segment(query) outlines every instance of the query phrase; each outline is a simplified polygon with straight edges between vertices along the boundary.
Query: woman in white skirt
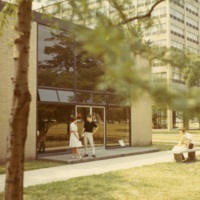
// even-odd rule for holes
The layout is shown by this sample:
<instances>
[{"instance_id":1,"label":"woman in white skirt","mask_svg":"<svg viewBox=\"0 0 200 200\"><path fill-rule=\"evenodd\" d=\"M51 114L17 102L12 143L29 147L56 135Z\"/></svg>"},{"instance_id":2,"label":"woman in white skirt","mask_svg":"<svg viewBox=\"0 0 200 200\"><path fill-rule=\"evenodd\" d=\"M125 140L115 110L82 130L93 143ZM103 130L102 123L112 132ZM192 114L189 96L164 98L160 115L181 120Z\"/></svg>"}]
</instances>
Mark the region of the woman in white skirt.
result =
<instances>
[{"instance_id":1,"label":"woman in white skirt","mask_svg":"<svg viewBox=\"0 0 200 200\"><path fill-rule=\"evenodd\" d=\"M190 142L187 136L186 137L186 132L184 128L183 129L179 129L179 132L181 136L179 141L177 145L173 147L172 151L175 153L180 151L181 150L188 149L189 147ZM182 160L185 161L185 157L183 153L182 156Z\"/></svg>"},{"instance_id":2,"label":"woman in white skirt","mask_svg":"<svg viewBox=\"0 0 200 200\"><path fill-rule=\"evenodd\" d=\"M73 117L71 118L70 131L70 140L69 145L72 149L72 158L76 158L80 159L82 158L79 152L78 147L80 147L80 143L79 138L78 128L76 124L77 119L75 118L77 117Z\"/></svg>"}]
</instances>

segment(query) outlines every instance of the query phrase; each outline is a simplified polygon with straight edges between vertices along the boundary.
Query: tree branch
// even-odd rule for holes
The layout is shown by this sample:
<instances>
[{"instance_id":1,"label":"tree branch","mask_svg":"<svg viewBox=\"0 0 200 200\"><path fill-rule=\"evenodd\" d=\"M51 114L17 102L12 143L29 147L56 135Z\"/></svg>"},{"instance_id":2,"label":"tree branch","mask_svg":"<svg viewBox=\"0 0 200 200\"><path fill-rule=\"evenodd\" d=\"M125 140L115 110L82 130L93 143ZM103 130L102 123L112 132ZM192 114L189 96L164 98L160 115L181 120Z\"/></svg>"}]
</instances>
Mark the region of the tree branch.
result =
<instances>
[{"instance_id":1,"label":"tree branch","mask_svg":"<svg viewBox=\"0 0 200 200\"><path fill-rule=\"evenodd\" d=\"M144 15L138 16L138 15L134 17L130 18L126 20L125 20L118 25L121 25L126 24L130 22L135 20L142 19L146 18L151 17L151 14L156 6L162 2L166 1L164 0L158 0L151 8L148 13L147 13Z\"/></svg>"}]
</instances>

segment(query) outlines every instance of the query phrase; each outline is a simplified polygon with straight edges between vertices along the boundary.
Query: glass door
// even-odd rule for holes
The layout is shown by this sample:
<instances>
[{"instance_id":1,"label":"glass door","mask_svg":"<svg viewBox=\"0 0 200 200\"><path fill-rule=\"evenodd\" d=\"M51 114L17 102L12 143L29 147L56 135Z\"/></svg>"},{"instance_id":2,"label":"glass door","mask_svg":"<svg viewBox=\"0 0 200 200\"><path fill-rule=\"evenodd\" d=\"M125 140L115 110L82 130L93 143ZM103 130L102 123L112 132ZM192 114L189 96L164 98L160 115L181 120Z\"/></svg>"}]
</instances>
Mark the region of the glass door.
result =
<instances>
[{"instance_id":1,"label":"glass door","mask_svg":"<svg viewBox=\"0 0 200 200\"><path fill-rule=\"evenodd\" d=\"M101 107L92 107L92 114L91 112L93 119L93 121L95 121L98 127L98 129L94 136L95 144L95 146L105 146L105 109Z\"/></svg>"},{"instance_id":2,"label":"glass door","mask_svg":"<svg viewBox=\"0 0 200 200\"><path fill-rule=\"evenodd\" d=\"M79 133L81 132L84 126L84 122L86 121L88 113L92 115L93 122L94 120L95 122L99 128L97 131L94 136L94 141L95 147L100 147L105 146L105 111L104 107L100 107L84 106L76 106L76 114L78 119L77 122ZM82 137L82 141L83 143L83 139Z\"/></svg>"}]
</instances>

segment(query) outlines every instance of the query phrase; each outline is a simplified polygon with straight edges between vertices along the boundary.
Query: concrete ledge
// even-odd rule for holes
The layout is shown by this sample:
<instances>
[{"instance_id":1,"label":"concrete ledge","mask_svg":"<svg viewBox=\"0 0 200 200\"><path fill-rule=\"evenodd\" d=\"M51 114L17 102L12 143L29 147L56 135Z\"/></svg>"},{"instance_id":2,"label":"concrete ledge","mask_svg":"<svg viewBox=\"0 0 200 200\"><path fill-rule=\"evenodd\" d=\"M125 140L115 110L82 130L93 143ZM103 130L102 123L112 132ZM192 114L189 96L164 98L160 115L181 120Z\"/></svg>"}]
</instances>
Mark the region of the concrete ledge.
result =
<instances>
[{"instance_id":1,"label":"concrete ledge","mask_svg":"<svg viewBox=\"0 0 200 200\"><path fill-rule=\"evenodd\" d=\"M72 164L89 162L93 161L109 159L114 158L129 156L136 155L151 153L160 151L161 150L156 148L140 147L121 147L123 148L111 149L107 149L99 148L101 149L96 149L96 157L92 157L92 153L90 151L88 157L84 157L81 159L72 159L72 155L68 153L62 153L58 154L58 153L51 155L44 155L44 154L39 156L38 159L41 160L60 162L63 162L68 164ZM82 149L80 149L81 156L84 156L84 150Z\"/></svg>"}]
</instances>

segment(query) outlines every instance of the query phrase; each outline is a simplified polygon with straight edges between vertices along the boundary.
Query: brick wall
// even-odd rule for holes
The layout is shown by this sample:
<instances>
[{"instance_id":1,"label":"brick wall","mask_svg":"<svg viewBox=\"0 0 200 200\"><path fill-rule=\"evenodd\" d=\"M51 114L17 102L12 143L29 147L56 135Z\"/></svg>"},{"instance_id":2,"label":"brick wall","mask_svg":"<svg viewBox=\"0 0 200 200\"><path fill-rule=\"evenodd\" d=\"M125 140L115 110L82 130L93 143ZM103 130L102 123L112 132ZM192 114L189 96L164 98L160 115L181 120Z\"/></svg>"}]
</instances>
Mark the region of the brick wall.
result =
<instances>
[{"instance_id":1,"label":"brick wall","mask_svg":"<svg viewBox=\"0 0 200 200\"><path fill-rule=\"evenodd\" d=\"M0 157L0 162L5 162L6 154L7 136L9 133L9 117L11 108L12 100L12 94L13 88L11 78L14 74L13 53L13 48L12 44L14 36L14 32L12 28L11 24L6 24L7 28L5 28L4 33L0 38L1 43L0 48L0 53L1 57L0 62L0 66L1 70L0 75L0 106L0 149L1 150ZM32 95L32 99L30 107L30 111L28 129L28 135L26 145L26 154L25 152L26 159L31 159L35 158L36 154L36 43L36 27L37 27L35 22L33 22L32 25L30 49L30 56L29 79L29 89Z\"/></svg>"}]
</instances>

